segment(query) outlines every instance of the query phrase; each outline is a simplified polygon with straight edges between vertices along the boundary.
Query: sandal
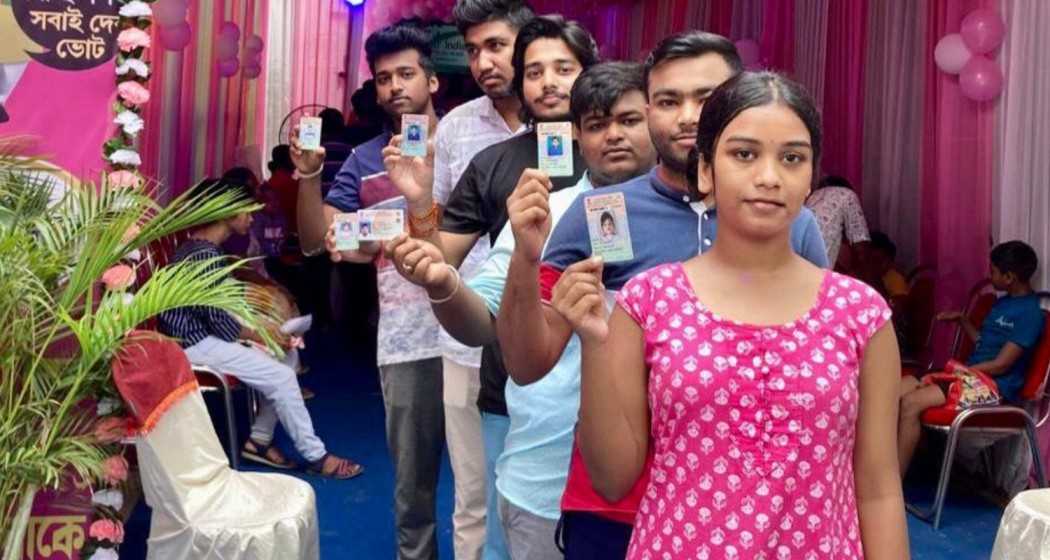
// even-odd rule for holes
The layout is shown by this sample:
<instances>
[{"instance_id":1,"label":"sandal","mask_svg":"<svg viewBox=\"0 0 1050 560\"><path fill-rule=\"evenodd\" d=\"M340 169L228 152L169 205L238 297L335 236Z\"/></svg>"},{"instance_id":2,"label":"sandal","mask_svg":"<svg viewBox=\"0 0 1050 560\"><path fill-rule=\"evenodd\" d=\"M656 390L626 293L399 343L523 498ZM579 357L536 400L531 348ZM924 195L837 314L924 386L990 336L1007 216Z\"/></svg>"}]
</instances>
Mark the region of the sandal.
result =
<instances>
[{"instance_id":1,"label":"sandal","mask_svg":"<svg viewBox=\"0 0 1050 560\"><path fill-rule=\"evenodd\" d=\"M264 445L249 438L241 452L241 457L254 462L269 466L276 469L287 470L295 469L298 466L292 461L283 456L279 449L272 445Z\"/></svg>"},{"instance_id":2,"label":"sandal","mask_svg":"<svg viewBox=\"0 0 1050 560\"><path fill-rule=\"evenodd\" d=\"M307 473L319 476L340 480L350 479L356 477L364 472L364 467L347 459L338 457L327 452L322 458L316 461L309 463L306 469ZM324 465L329 458L335 459L335 467L326 473L324 470Z\"/></svg>"}]
</instances>

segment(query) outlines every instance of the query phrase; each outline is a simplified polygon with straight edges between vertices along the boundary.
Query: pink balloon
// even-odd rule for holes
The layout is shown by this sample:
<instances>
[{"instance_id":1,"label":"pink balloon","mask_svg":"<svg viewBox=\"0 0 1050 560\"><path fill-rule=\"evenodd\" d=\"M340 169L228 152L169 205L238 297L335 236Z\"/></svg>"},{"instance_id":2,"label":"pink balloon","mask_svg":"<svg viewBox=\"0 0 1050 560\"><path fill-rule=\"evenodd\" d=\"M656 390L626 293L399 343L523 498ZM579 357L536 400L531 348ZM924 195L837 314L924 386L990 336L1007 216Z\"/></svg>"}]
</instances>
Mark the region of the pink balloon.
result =
<instances>
[{"instance_id":1,"label":"pink balloon","mask_svg":"<svg viewBox=\"0 0 1050 560\"><path fill-rule=\"evenodd\" d=\"M186 0L161 0L152 7L155 21L162 26L173 26L185 20L187 16L188 6Z\"/></svg>"},{"instance_id":2,"label":"pink balloon","mask_svg":"<svg viewBox=\"0 0 1050 560\"><path fill-rule=\"evenodd\" d=\"M978 55L971 58L962 70L959 77L960 88L965 96L976 101L988 101L997 97L1001 92L1003 85L1003 76L998 64L984 56Z\"/></svg>"},{"instance_id":3,"label":"pink balloon","mask_svg":"<svg viewBox=\"0 0 1050 560\"><path fill-rule=\"evenodd\" d=\"M237 73L239 66L238 59L234 58L232 59L220 60L217 64L218 70L221 77L230 77Z\"/></svg>"},{"instance_id":4,"label":"pink balloon","mask_svg":"<svg viewBox=\"0 0 1050 560\"><path fill-rule=\"evenodd\" d=\"M175 51L182 50L190 43L192 36L192 31L188 22L184 21L172 26L161 26L159 32L159 39L161 44L165 49Z\"/></svg>"},{"instance_id":5,"label":"pink balloon","mask_svg":"<svg viewBox=\"0 0 1050 560\"><path fill-rule=\"evenodd\" d=\"M749 68L757 65L760 59L760 51L758 43L751 39L742 39L735 43L742 62L744 66Z\"/></svg>"},{"instance_id":6,"label":"pink balloon","mask_svg":"<svg viewBox=\"0 0 1050 560\"><path fill-rule=\"evenodd\" d=\"M236 58L239 48L237 40L229 35L221 35L216 42L215 53L216 51L216 59L221 60Z\"/></svg>"},{"instance_id":7,"label":"pink balloon","mask_svg":"<svg viewBox=\"0 0 1050 560\"><path fill-rule=\"evenodd\" d=\"M1001 43L1006 30L1003 20L995 10L989 9L977 9L966 16L962 21L960 33L970 51L976 54L984 54L996 49Z\"/></svg>"},{"instance_id":8,"label":"pink balloon","mask_svg":"<svg viewBox=\"0 0 1050 560\"><path fill-rule=\"evenodd\" d=\"M245 50L252 52L261 52L264 48L264 44L263 39L257 35L253 35L245 41Z\"/></svg>"},{"instance_id":9,"label":"pink balloon","mask_svg":"<svg viewBox=\"0 0 1050 560\"><path fill-rule=\"evenodd\" d=\"M236 23L232 22L226 22L221 25L220 31L220 35L225 36L229 36L233 37L234 41L239 41L241 34L240 28Z\"/></svg>"},{"instance_id":10,"label":"pink balloon","mask_svg":"<svg viewBox=\"0 0 1050 560\"><path fill-rule=\"evenodd\" d=\"M937 66L944 72L951 74L958 74L973 56L966 46L963 39L960 34L950 34L943 37L936 45L934 55Z\"/></svg>"},{"instance_id":11,"label":"pink balloon","mask_svg":"<svg viewBox=\"0 0 1050 560\"><path fill-rule=\"evenodd\" d=\"M247 65L242 68L242 76L247 79L254 79L258 78L261 74L261 65Z\"/></svg>"}]
</instances>

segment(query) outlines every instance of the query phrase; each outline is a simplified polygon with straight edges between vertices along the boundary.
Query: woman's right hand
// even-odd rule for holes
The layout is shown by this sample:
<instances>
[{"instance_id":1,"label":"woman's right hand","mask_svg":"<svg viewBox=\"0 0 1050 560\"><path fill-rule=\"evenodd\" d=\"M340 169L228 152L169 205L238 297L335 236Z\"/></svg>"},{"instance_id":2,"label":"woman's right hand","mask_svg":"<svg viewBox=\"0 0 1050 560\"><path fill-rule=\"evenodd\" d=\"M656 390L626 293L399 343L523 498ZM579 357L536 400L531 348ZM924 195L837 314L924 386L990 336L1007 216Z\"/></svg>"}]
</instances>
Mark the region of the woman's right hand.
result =
<instances>
[{"instance_id":1,"label":"woman's right hand","mask_svg":"<svg viewBox=\"0 0 1050 560\"><path fill-rule=\"evenodd\" d=\"M552 306L571 324L573 329L580 337L582 341L596 343L604 342L609 334L608 315L605 305L605 289L602 282L603 262L600 257L593 257L574 264L565 269L555 286L552 295Z\"/></svg>"}]
</instances>

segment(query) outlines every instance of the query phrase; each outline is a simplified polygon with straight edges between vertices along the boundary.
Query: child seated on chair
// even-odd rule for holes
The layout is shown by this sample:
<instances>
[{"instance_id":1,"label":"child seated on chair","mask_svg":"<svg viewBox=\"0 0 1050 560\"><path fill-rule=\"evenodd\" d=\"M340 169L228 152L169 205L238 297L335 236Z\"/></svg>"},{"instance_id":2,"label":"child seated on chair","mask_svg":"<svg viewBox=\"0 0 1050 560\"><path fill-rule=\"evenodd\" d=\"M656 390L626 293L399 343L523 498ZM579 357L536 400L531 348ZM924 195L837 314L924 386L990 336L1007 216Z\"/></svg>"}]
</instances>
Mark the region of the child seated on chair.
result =
<instances>
[{"instance_id":1,"label":"child seated on chair","mask_svg":"<svg viewBox=\"0 0 1050 560\"><path fill-rule=\"evenodd\" d=\"M223 374L233 376L262 394L260 410L241 455L245 458L277 468L288 469L296 467L272 443L274 430L279 419L293 441L297 450L309 463L307 470L331 478L350 478L363 472L361 466L327 452L321 440L316 436L293 369L261 350L240 344L238 340L261 341L259 334L243 326L232 316L218 309L205 307L184 307L162 313L159 319L160 331L180 342L191 363L197 366L205 366ZM220 246L234 233L246 234L252 222L251 213L243 213L231 218L206 224L191 231L187 240L180 244L171 262L206 260L225 256ZM205 180L194 188L198 196L214 196L221 192L236 192L247 198L251 195L244 186L225 180ZM292 345L290 336L281 341L286 348ZM216 261L214 268L222 266Z\"/></svg>"},{"instance_id":2,"label":"child seated on chair","mask_svg":"<svg viewBox=\"0 0 1050 560\"><path fill-rule=\"evenodd\" d=\"M1038 256L1030 246L1020 241L1009 241L996 246L991 251L991 283L997 291L1006 292L996 302L978 329L960 312L945 312L938 315L937 320L958 323L969 338L977 343L966 365L993 377L1004 402L1016 402L1023 386L1031 351L1042 333L1044 318L1038 295L1033 292L1030 281L1038 267ZM927 409L943 405L947 400L942 388L934 384L924 385L913 376L904 376L901 382L901 394L899 432L899 456L902 475L905 474L921 435L921 415Z\"/></svg>"}]
</instances>

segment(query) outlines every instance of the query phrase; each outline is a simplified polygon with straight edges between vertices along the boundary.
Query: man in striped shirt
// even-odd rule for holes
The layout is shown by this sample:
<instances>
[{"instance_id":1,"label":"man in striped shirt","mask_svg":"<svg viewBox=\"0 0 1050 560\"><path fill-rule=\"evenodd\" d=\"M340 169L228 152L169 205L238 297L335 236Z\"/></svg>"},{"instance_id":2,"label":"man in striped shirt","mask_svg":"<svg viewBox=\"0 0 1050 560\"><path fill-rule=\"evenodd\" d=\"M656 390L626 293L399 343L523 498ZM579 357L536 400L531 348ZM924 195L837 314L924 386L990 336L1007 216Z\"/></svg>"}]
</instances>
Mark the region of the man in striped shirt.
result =
<instances>
[{"instance_id":1,"label":"man in striped shirt","mask_svg":"<svg viewBox=\"0 0 1050 560\"><path fill-rule=\"evenodd\" d=\"M263 399L250 436L241 453L245 458L277 468L287 469L295 466L272 443L274 429L279 419L293 441L297 450L309 463L308 471L332 478L350 478L361 473L362 467L346 459L330 454L315 433L293 369L263 351L240 344L239 340L263 341L258 333L242 325L225 311L211 307L182 307L162 313L159 319L160 332L179 341L192 365L206 366L223 374L233 376L261 393ZM252 220L251 214L243 213L234 217L200 226L192 231L189 238L177 248L172 263L187 261L209 262L208 271L221 269L225 255L220 247L234 232L243 235L248 233ZM220 192L234 191L247 198L251 194L245 186L219 180L207 180L195 187L196 196L214 196Z\"/></svg>"}]
</instances>

